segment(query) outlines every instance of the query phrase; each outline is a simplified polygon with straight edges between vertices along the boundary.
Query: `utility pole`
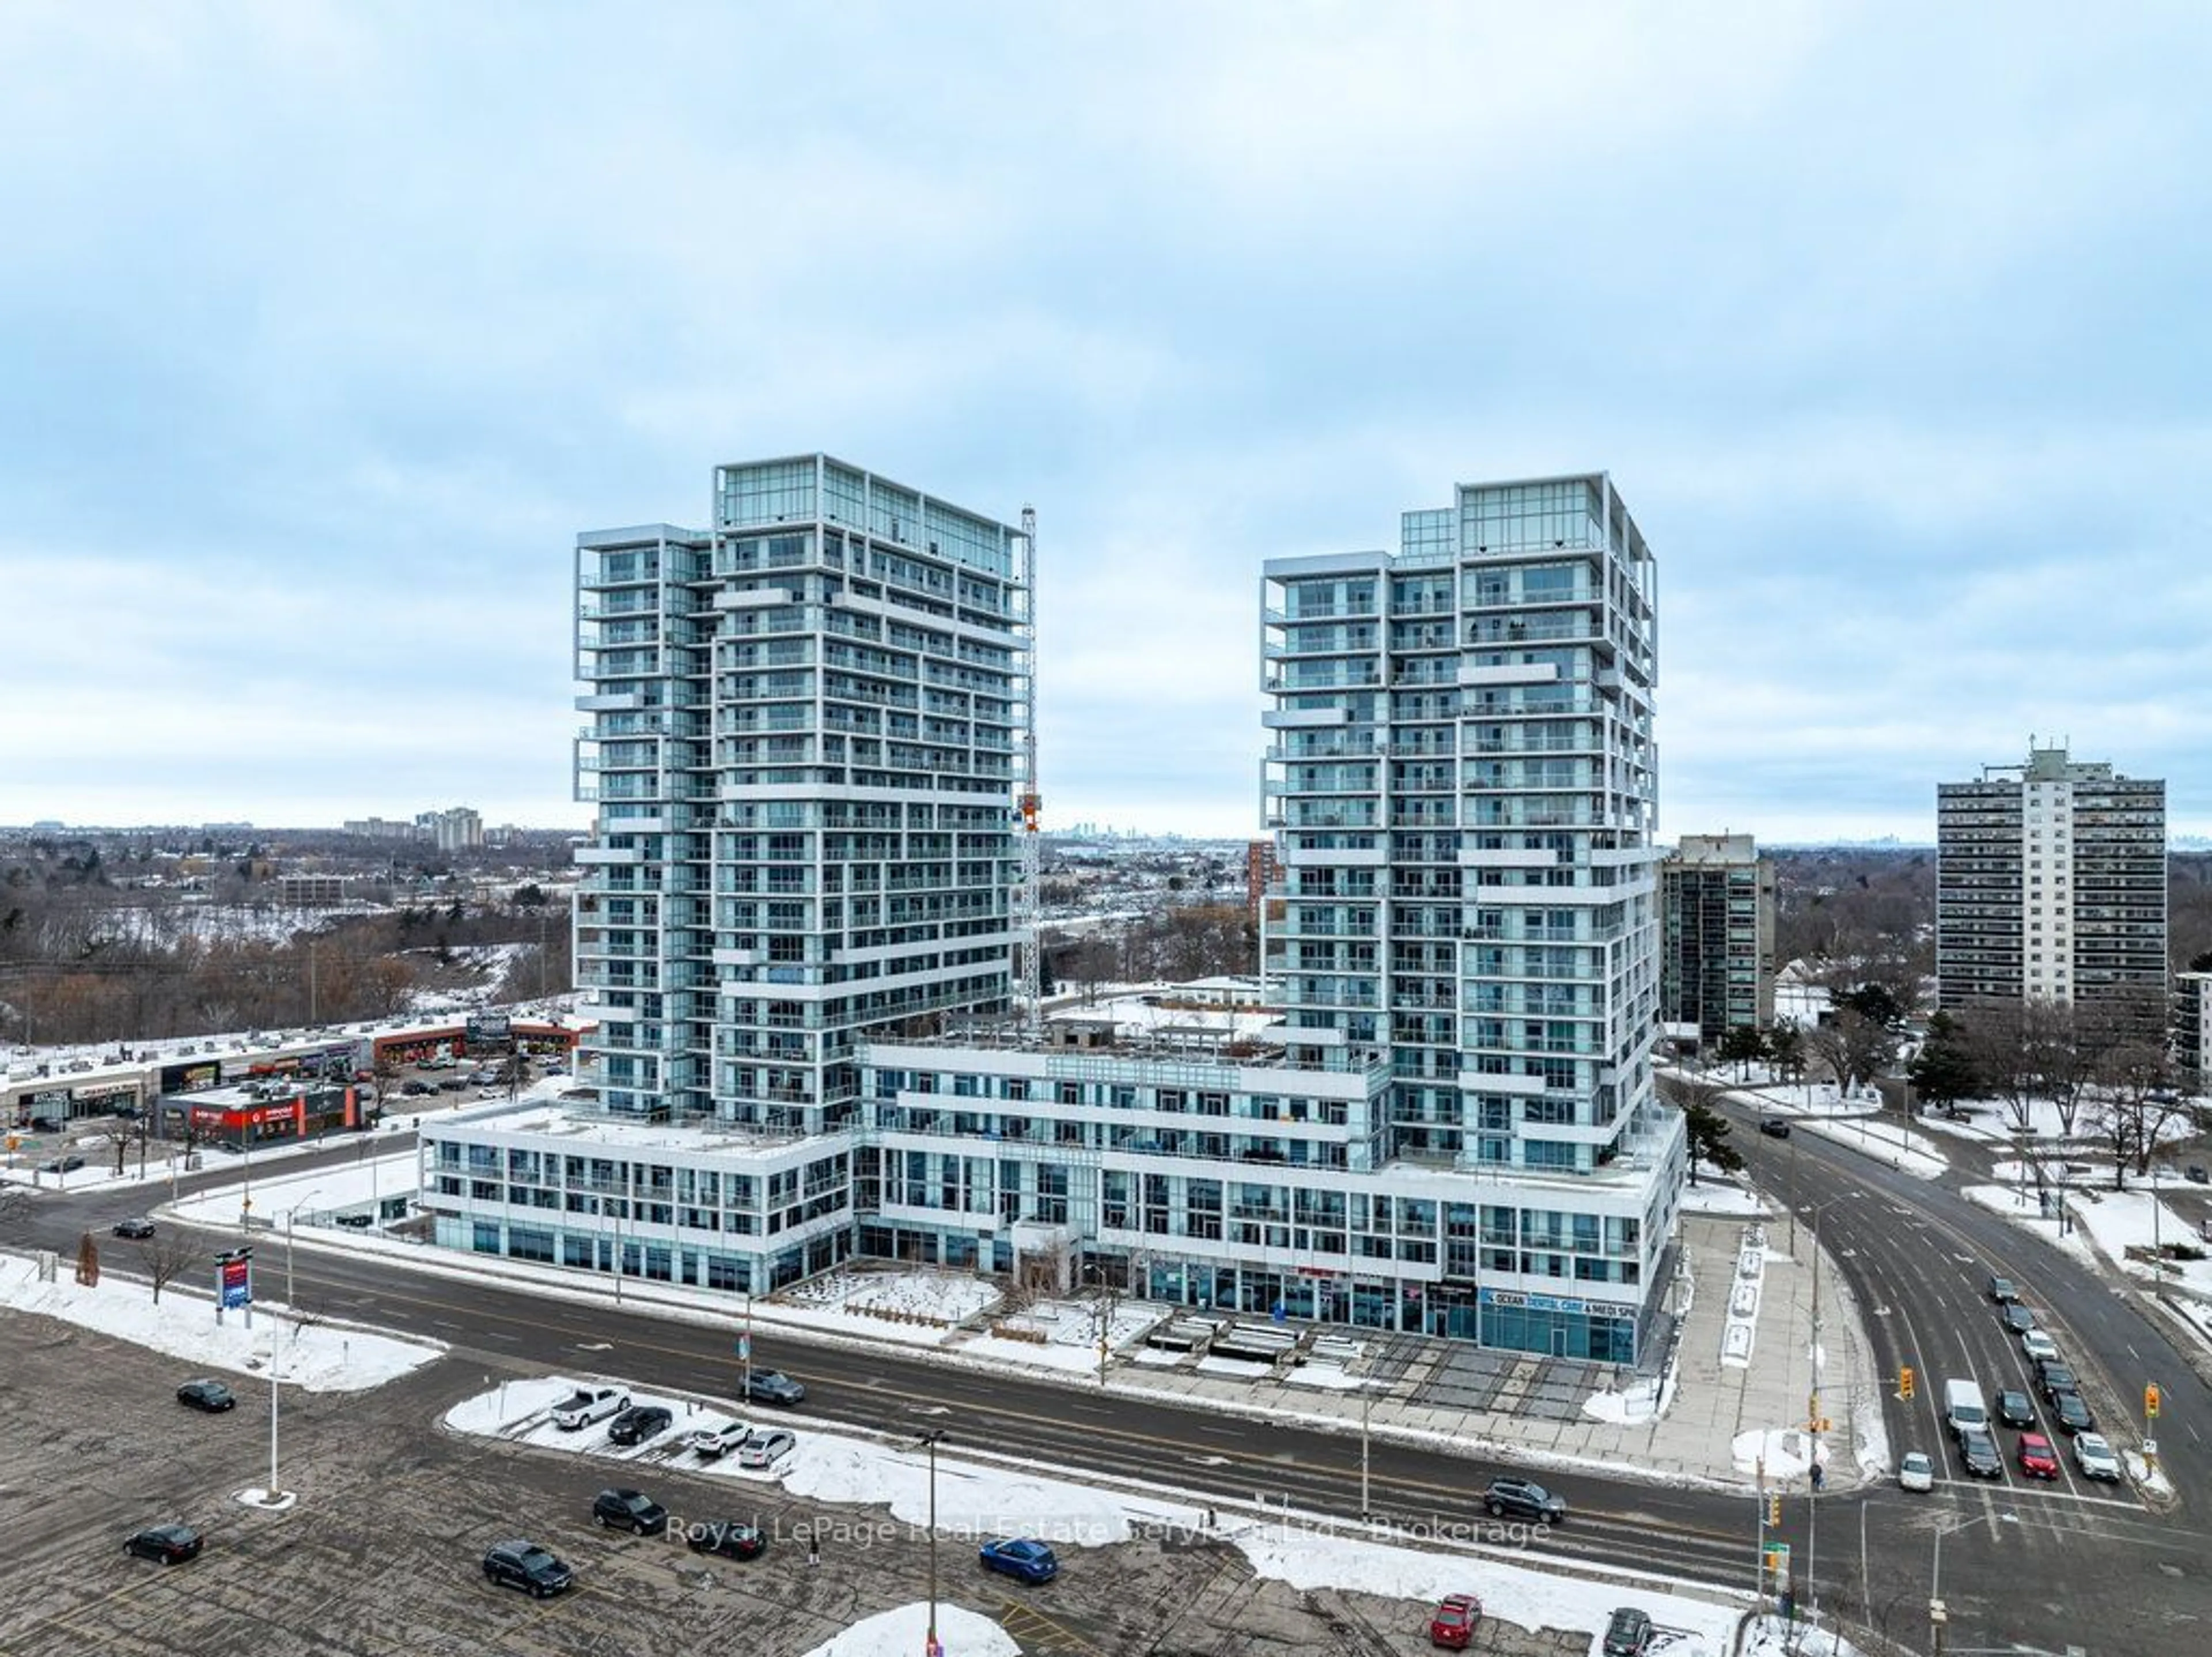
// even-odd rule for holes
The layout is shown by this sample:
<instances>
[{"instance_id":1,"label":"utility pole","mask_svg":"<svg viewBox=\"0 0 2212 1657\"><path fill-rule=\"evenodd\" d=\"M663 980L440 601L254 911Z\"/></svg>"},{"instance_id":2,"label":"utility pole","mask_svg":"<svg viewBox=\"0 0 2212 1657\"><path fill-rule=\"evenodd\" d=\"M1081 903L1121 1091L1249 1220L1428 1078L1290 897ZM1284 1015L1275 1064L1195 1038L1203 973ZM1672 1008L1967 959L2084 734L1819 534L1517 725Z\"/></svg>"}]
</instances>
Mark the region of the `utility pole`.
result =
<instances>
[{"instance_id":1,"label":"utility pole","mask_svg":"<svg viewBox=\"0 0 2212 1657\"><path fill-rule=\"evenodd\" d=\"M1812 1337L1810 1358L1811 1384L1808 1393L1808 1418L1809 1459L1808 1509L1808 1532L1807 1585L1811 1620L1817 1625L1819 1611L1817 1574L1817 1526L1818 1498L1823 1481L1820 1455L1820 1436L1826 1424L1820 1411L1821 1321L1820 1309L1820 1274L1818 1235L1818 1207L1812 1211L1810 1224L1813 1277L1811 1314Z\"/></svg>"}]
</instances>

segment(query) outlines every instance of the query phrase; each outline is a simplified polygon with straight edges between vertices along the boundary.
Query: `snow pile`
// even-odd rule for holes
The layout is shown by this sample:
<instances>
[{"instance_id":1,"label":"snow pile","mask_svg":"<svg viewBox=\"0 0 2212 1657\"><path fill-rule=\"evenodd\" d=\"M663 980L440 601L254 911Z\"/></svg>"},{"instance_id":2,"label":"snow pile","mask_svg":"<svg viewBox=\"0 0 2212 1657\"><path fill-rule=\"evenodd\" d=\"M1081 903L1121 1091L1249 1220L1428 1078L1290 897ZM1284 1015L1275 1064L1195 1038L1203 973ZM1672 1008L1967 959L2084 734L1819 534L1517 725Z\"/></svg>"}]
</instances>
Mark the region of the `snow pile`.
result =
<instances>
[{"instance_id":1,"label":"snow pile","mask_svg":"<svg viewBox=\"0 0 2212 1657\"><path fill-rule=\"evenodd\" d=\"M929 1611L926 1604L913 1604L868 1617L805 1654L804 1657L880 1657L886 1653L921 1652L928 1633ZM1022 1648L995 1621L942 1601L936 1611L936 1627L940 1647L951 1657L1021 1657Z\"/></svg>"},{"instance_id":2,"label":"snow pile","mask_svg":"<svg viewBox=\"0 0 2212 1657\"><path fill-rule=\"evenodd\" d=\"M1789 1428L1752 1431L1738 1435L1731 1441L1731 1458L1737 1471L1771 1481L1788 1480L1804 1477L1808 1471L1814 1455L1814 1440L1802 1429Z\"/></svg>"},{"instance_id":3,"label":"snow pile","mask_svg":"<svg viewBox=\"0 0 2212 1657\"><path fill-rule=\"evenodd\" d=\"M787 1297L792 1303L838 1308L853 1314L891 1323L918 1323L940 1328L956 1325L996 1306L1003 1297L1000 1288L985 1279L957 1274L910 1270L862 1272L841 1270L793 1288Z\"/></svg>"}]
</instances>

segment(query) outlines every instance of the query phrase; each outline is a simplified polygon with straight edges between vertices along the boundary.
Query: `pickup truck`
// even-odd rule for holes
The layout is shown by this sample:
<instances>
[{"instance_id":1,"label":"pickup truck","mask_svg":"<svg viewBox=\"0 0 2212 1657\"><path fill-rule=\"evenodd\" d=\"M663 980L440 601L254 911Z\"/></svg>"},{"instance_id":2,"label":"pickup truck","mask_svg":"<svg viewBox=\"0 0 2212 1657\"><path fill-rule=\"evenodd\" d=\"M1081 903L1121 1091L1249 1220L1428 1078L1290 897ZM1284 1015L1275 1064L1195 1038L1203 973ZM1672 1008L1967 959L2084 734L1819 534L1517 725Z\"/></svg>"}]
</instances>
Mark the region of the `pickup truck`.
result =
<instances>
[{"instance_id":1,"label":"pickup truck","mask_svg":"<svg viewBox=\"0 0 2212 1657\"><path fill-rule=\"evenodd\" d=\"M575 1430L614 1416L630 1407L630 1398L627 1391L616 1386L583 1386L554 1409L553 1418L556 1426L562 1430Z\"/></svg>"},{"instance_id":2,"label":"pickup truck","mask_svg":"<svg viewBox=\"0 0 2212 1657\"><path fill-rule=\"evenodd\" d=\"M708 1423L690 1432L685 1441L687 1447L705 1459L717 1459L740 1447L750 1436L750 1429L742 1422L717 1420Z\"/></svg>"}]
</instances>

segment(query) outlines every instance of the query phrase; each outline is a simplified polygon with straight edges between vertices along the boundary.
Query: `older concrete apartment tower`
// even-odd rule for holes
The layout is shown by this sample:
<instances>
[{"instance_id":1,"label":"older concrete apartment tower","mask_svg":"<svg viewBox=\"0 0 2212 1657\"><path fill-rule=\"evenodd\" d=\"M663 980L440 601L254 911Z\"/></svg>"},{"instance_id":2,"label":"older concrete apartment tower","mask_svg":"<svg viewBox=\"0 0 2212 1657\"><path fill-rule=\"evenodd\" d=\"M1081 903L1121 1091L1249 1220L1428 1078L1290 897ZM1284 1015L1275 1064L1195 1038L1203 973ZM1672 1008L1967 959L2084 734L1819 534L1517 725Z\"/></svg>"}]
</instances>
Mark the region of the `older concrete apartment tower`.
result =
<instances>
[{"instance_id":1,"label":"older concrete apartment tower","mask_svg":"<svg viewBox=\"0 0 2212 1657\"><path fill-rule=\"evenodd\" d=\"M2032 748L2025 765L1989 765L1978 781L1938 785L1938 971L1940 1006L1954 1012L1981 1001L2039 1000L2065 1004L2135 1001L2151 1015L2161 1014L2167 984L2166 808L2164 781L2125 777L2107 763L2072 761L2065 748Z\"/></svg>"},{"instance_id":2,"label":"older concrete apartment tower","mask_svg":"<svg viewBox=\"0 0 2212 1657\"><path fill-rule=\"evenodd\" d=\"M1650 1063L1657 1000L1655 561L1607 475L1460 486L1451 506L1404 514L1399 550L1269 560L1264 572L1263 679L1270 699L1264 809L1279 844L1284 918L1269 940L1290 1051L1317 1054L1334 1045L1387 1051L1393 1081L1373 1132L1377 1161L1465 1175L1466 1254L1437 1291L1474 1301L1484 1344L1624 1358L1668 1275L1658 1256L1671 1235L1686 1150L1680 1117L1656 1100Z\"/></svg>"},{"instance_id":3,"label":"older concrete apartment tower","mask_svg":"<svg viewBox=\"0 0 2212 1657\"><path fill-rule=\"evenodd\" d=\"M591 716L577 752L578 794L598 807L575 924L577 973L600 1020L581 1071L607 1113L820 1134L851 1114L858 1034L910 1026L940 1011L998 1014L1010 1008L1018 848L1011 807L1018 752L1031 715L1028 595L1017 581L1016 529L816 454L716 468L711 530L655 526L580 534L576 546L579 707Z\"/></svg>"},{"instance_id":4,"label":"older concrete apartment tower","mask_svg":"<svg viewBox=\"0 0 2212 1657\"><path fill-rule=\"evenodd\" d=\"M1773 1022L1775 980L1776 873L1772 860L1760 856L1749 835L1687 835L1662 862L1662 950L1661 1020L1672 1033L1688 1032L1709 1044L1730 1027L1766 1028Z\"/></svg>"}]
</instances>

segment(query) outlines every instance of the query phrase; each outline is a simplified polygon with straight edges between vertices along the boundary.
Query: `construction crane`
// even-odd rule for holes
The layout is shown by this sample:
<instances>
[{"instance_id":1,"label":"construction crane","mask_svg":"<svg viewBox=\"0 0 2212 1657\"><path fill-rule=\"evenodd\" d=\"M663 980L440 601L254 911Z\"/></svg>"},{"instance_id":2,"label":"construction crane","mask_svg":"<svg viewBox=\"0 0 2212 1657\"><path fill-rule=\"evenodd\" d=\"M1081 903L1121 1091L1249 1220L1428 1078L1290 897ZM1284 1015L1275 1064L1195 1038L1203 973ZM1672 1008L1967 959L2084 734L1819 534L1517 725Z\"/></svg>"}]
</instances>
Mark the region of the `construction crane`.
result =
<instances>
[{"instance_id":1,"label":"construction crane","mask_svg":"<svg viewBox=\"0 0 2212 1657\"><path fill-rule=\"evenodd\" d=\"M1025 1025L1033 1034L1042 1032L1042 942L1041 923L1041 842L1039 837L1042 801L1038 784L1038 752L1036 723L1036 518L1034 509L1025 504L1021 513L1022 583L1024 594L1028 654L1020 789L1020 868L1015 920L1022 953L1021 996Z\"/></svg>"}]
</instances>

